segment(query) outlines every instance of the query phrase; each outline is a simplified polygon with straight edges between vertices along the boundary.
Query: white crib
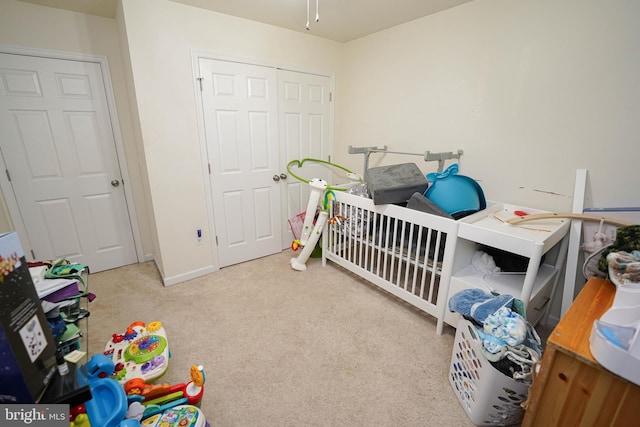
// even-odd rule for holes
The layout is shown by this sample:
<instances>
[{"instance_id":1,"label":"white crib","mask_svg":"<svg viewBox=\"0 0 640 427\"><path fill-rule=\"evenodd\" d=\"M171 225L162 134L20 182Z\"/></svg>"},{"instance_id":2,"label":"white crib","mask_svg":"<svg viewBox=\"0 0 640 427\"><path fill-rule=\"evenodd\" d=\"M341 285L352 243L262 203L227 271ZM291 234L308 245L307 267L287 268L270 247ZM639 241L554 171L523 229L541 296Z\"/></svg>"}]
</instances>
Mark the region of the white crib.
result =
<instances>
[{"instance_id":1,"label":"white crib","mask_svg":"<svg viewBox=\"0 0 640 427\"><path fill-rule=\"evenodd\" d=\"M436 332L442 335L457 237L458 224L455 220L393 205L375 205L371 199L341 192L335 192L335 200L329 211L330 222L322 237L322 261L325 266L328 259L438 319Z\"/></svg>"},{"instance_id":2,"label":"white crib","mask_svg":"<svg viewBox=\"0 0 640 427\"><path fill-rule=\"evenodd\" d=\"M524 209L532 215L543 211L500 203L489 203L486 209L456 221L452 219L394 205L375 205L371 199L341 192L335 192L335 201L329 212L330 222L322 236L323 264L330 260L436 318L438 334L442 334L445 322L455 327L460 316L448 310L448 296L466 288L488 289L487 279L491 278L492 292L514 295L524 302L528 320L534 325L548 314L565 260L568 240L569 220L554 218L528 223L528 226L510 226L505 222L514 216L513 211ZM488 277L474 268L471 263L474 252L482 245L492 246L529 259L526 272L514 275L507 274Z\"/></svg>"}]
</instances>

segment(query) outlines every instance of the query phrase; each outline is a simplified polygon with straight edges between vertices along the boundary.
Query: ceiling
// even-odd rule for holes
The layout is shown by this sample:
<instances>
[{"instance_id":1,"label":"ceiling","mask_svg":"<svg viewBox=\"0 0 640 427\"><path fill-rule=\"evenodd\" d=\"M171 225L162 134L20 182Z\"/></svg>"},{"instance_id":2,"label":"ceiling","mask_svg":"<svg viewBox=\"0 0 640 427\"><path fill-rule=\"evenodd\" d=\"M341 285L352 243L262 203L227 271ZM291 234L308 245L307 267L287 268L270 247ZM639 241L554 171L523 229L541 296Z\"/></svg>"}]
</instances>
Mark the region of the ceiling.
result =
<instances>
[{"instance_id":1,"label":"ceiling","mask_svg":"<svg viewBox=\"0 0 640 427\"><path fill-rule=\"evenodd\" d=\"M310 34L340 42L346 42L407 22L470 2L469 0L309 0L309 19L310 29L306 30L307 16L307 0L170 0L178 3L227 14ZM110 18L114 18L118 0L19 0L24 2ZM315 21L316 3L318 3L319 21Z\"/></svg>"}]
</instances>

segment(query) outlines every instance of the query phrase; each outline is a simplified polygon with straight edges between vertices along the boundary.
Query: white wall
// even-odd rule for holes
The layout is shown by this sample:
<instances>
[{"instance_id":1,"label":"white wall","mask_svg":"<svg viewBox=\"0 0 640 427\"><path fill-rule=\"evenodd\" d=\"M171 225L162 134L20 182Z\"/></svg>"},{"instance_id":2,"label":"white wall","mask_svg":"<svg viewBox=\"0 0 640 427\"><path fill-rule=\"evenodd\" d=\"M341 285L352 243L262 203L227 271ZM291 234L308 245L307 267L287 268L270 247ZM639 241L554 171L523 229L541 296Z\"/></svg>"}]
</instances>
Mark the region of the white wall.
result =
<instances>
[{"instance_id":1,"label":"white wall","mask_svg":"<svg viewBox=\"0 0 640 427\"><path fill-rule=\"evenodd\" d=\"M159 245L156 255L161 254L161 273L168 284L180 282L208 271L214 266L211 242L207 240L204 245L195 245L194 229L203 226L205 236L209 236L211 229L208 223L205 188L206 176L204 172L196 107L197 97L192 66L192 51L197 50L240 59L255 60L277 65L334 73L340 73L342 45L337 43L300 33L183 5L166 0L123 0L119 16L120 24L125 28L139 118Z\"/></svg>"},{"instance_id":2,"label":"white wall","mask_svg":"<svg viewBox=\"0 0 640 427\"><path fill-rule=\"evenodd\" d=\"M126 93L126 88L116 24L114 20L29 4L13 0L0 0L0 44L37 49L43 49L52 51L103 56L107 57L113 87L122 140L128 163L128 172L130 178L144 256L150 259L153 255L152 236L148 225L147 204L145 200L144 178L140 171L139 158L132 129L132 125ZM0 213L0 226L11 226L7 211L3 209Z\"/></svg>"},{"instance_id":3,"label":"white wall","mask_svg":"<svg viewBox=\"0 0 640 427\"><path fill-rule=\"evenodd\" d=\"M345 44L343 90L337 94L342 103L335 153L339 162L358 171L363 168L363 155L347 155L346 146L389 146L390 150L424 152L465 150L460 162L462 174L478 179L488 199L536 207L553 211L571 211L576 168L585 168L590 173L586 207L640 206L640 145L638 127L640 120L640 2L621 0L603 2L599 0L476 0L455 8ZM413 161L426 169L435 168L436 164L426 164L419 158L371 155L371 165Z\"/></svg>"}]
</instances>

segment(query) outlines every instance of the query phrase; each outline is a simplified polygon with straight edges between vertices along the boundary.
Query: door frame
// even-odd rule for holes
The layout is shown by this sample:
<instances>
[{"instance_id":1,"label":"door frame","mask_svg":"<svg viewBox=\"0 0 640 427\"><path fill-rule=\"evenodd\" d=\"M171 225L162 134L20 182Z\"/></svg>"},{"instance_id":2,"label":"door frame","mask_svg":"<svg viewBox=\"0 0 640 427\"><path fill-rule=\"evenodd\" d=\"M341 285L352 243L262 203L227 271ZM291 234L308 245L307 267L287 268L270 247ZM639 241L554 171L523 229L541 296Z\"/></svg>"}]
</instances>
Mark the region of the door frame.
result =
<instances>
[{"instance_id":1,"label":"door frame","mask_svg":"<svg viewBox=\"0 0 640 427\"><path fill-rule=\"evenodd\" d=\"M205 202L207 207L207 217L209 222L211 235L212 237L216 235L216 227L214 219L212 195L211 177L207 146L204 118L204 111L202 103L202 98L199 94L200 88L199 79L199 63L200 59L205 59L232 62L243 64L261 66L301 73L311 74L324 76L330 78L330 91L335 94L335 74L333 73L309 69L277 63L270 61L233 56L215 52L196 49L191 49L192 68L193 78L193 85L196 107L196 114L202 166L204 173ZM218 248L214 238L210 238L211 250L213 262L213 270L217 272L220 268L220 263L218 253ZM332 134L332 141L334 130L334 105L332 102L330 110L330 127Z\"/></svg>"},{"instance_id":2,"label":"door frame","mask_svg":"<svg viewBox=\"0 0 640 427\"><path fill-rule=\"evenodd\" d=\"M100 66L104 87L111 128L114 138L118 164L123 182L125 199L136 255L139 262L145 259L135 207L122 137L117 112L114 92L108 65L108 60L106 56L58 51L52 50L0 44L0 53L38 57L47 59L70 60L94 63ZM18 203L13 191L13 187L8 180L0 179L0 187L2 191L10 219L18 234L27 258L31 258L31 245L27 237L26 228L20 214ZM5 157L0 153L1 166L6 170Z\"/></svg>"}]
</instances>

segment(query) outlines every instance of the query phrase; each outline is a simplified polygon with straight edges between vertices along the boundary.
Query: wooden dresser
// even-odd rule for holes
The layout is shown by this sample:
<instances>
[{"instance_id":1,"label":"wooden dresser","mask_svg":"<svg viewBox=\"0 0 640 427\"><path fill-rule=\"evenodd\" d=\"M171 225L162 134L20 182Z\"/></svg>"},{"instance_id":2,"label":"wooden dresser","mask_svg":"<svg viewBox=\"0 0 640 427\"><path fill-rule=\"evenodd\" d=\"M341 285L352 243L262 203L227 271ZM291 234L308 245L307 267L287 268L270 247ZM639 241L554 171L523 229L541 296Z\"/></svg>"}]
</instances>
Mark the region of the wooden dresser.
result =
<instances>
[{"instance_id":1,"label":"wooden dresser","mask_svg":"<svg viewBox=\"0 0 640 427\"><path fill-rule=\"evenodd\" d=\"M549 337L543 356L542 366L530 390L529 399L522 426L629 426L640 425L640 387L612 373L601 366L592 356L590 350L590 336L594 320L598 319L611 307L615 293L615 287L610 281L599 279L590 279Z\"/></svg>"}]
</instances>

